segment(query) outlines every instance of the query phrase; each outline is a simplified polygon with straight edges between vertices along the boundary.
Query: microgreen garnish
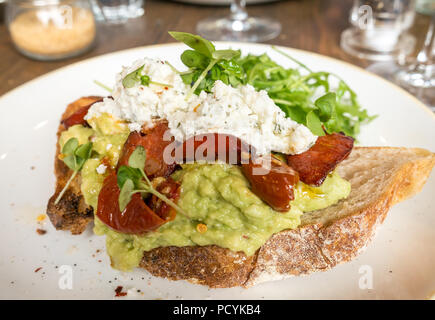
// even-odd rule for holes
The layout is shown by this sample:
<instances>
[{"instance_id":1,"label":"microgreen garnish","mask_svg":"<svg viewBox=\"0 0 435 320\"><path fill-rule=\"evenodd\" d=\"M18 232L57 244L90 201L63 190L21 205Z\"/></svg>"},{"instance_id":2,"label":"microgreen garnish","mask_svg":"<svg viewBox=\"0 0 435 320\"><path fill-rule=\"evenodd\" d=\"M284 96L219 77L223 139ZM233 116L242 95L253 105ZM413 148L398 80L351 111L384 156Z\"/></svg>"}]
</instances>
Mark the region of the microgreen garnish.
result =
<instances>
[{"instance_id":1,"label":"microgreen garnish","mask_svg":"<svg viewBox=\"0 0 435 320\"><path fill-rule=\"evenodd\" d=\"M111 93L112 93L113 89L108 86L97 80L94 80L94 83L104 89Z\"/></svg>"},{"instance_id":2,"label":"microgreen garnish","mask_svg":"<svg viewBox=\"0 0 435 320\"><path fill-rule=\"evenodd\" d=\"M171 36L192 48L183 52L180 58L188 70L184 72L178 72L185 84L191 85L191 89L185 99L190 97L191 93L199 94L203 91L210 93L216 80L219 80L234 87L250 84L257 90L265 90L273 101L285 112L286 116L297 122L306 125L315 135L324 135L324 129L329 133L336 132L343 132L349 136L356 137L359 132L360 125L370 121L376 117L369 116L366 110L362 108L357 99L355 92L337 75L327 72L314 72L304 64L278 48L272 47L276 51L297 65L293 68L286 68L276 63L267 54L240 56L240 51L228 50L216 50L212 43L196 35L179 32L169 32ZM338 79L338 86L334 84L336 88L332 90L332 77ZM314 97L322 96L313 102Z\"/></svg>"},{"instance_id":3,"label":"microgreen garnish","mask_svg":"<svg viewBox=\"0 0 435 320\"><path fill-rule=\"evenodd\" d=\"M173 86L169 84L159 83L161 82L152 81L148 75L142 75L142 73L144 66L141 66L141 67L132 72L125 76L123 80L122 81L123 86L126 88L130 88L134 87L137 83L139 83L144 86L149 86L149 84L152 84L165 87L173 87Z\"/></svg>"},{"instance_id":4,"label":"microgreen garnish","mask_svg":"<svg viewBox=\"0 0 435 320\"><path fill-rule=\"evenodd\" d=\"M209 41L203 38L198 35L196 35L184 32L180 32L170 31L169 34L175 39L186 44L197 52L207 57L211 58L212 54L215 50L215 48L213 44Z\"/></svg>"},{"instance_id":5,"label":"microgreen garnish","mask_svg":"<svg viewBox=\"0 0 435 320\"><path fill-rule=\"evenodd\" d=\"M183 32L168 32L172 37L177 40L184 43L193 49L184 51L181 56L182 62L188 67L190 72L186 72L181 75L184 83L191 85L191 89L186 96L187 101L193 93L199 94L203 90L210 92L213 83L217 80L221 80L227 84L232 84L236 85L242 83L236 76L237 72L231 71L231 65L227 63L240 55L240 51L232 50L216 50L213 44L209 41L197 35Z\"/></svg>"},{"instance_id":6,"label":"microgreen garnish","mask_svg":"<svg viewBox=\"0 0 435 320\"><path fill-rule=\"evenodd\" d=\"M132 196L135 192L134 191L134 184L132 180L131 179L127 179L124 183L121 189L119 197L119 206L121 213L126 208L128 204L131 200Z\"/></svg>"},{"instance_id":7,"label":"microgreen garnish","mask_svg":"<svg viewBox=\"0 0 435 320\"><path fill-rule=\"evenodd\" d=\"M73 172L73 173L56 199L54 203L56 206L60 200L74 178L77 174L82 168L85 162L90 158L92 151L93 142L89 142L85 144L79 145L77 138L70 138L64 145L61 151L63 157L63 161Z\"/></svg>"},{"instance_id":8,"label":"microgreen garnish","mask_svg":"<svg viewBox=\"0 0 435 320\"><path fill-rule=\"evenodd\" d=\"M168 61L165 61L165 65L166 64L176 73L181 74L181 72L176 68Z\"/></svg>"},{"instance_id":9,"label":"microgreen garnish","mask_svg":"<svg viewBox=\"0 0 435 320\"><path fill-rule=\"evenodd\" d=\"M122 165L117 172L117 182L120 189L119 204L120 211L123 212L135 193L150 193L156 196L182 214L187 215L179 206L155 189L146 175L143 168L145 167L146 157L146 151L142 146L138 146L131 154L128 162L128 166Z\"/></svg>"}]
</instances>

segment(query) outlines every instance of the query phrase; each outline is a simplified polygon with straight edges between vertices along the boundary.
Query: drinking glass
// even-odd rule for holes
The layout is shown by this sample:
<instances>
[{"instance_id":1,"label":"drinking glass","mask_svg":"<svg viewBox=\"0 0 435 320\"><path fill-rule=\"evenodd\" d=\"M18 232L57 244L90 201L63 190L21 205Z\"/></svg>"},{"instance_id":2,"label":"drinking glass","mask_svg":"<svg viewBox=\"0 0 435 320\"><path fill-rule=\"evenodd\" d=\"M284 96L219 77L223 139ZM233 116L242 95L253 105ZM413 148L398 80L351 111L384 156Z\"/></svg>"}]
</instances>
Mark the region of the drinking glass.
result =
<instances>
[{"instance_id":1,"label":"drinking glass","mask_svg":"<svg viewBox=\"0 0 435 320\"><path fill-rule=\"evenodd\" d=\"M415 44L415 38L411 35L404 32L412 26L415 14L414 8L415 4L415 0L354 0L352 9L350 15L350 20L352 27L344 31L341 36L341 46L344 51L359 58L380 61L394 60L401 56L409 54L412 50Z\"/></svg>"},{"instance_id":2,"label":"drinking glass","mask_svg":"<svg viewBox=\"0 0 435 320\"><path fill-rule=\"evenodd\" d=\"M58 60L73 57L83 53L93 47L94 42L96 35L96 27L94 17L88 0L47 0L43 1L25 0L10 0L6 1L5 19L11 38L12 42L17 50L26 56L36 60L49 61Z\"/></svg>"},{"instance_id":3,"label":"drinking glass","mask_svg":"<svg viewBox=\"0 0 435 320\"><path fill-rule=\"evenodd\" d=\"M433 0L417 0L416 5L416 11L422 14L432 15L435 11L435 1Z\"/></svg>"},{"instance_id":4,"label":"drinking glass","mask_svg":"<svg viewBox=\"0 0 435 320\"><path fill-rule=\"evenodd\" d=\"M197 24L197 32L204 37L210 40L245 41L257 42L270 40L278 36L281 30L281 26L279 22L263 17L253 17L249 16L246 10L246 0L232 0L231 7L231 12L229 16L216 18L212 17L201 21Z\"/></svg>"},{"instance_id":5,"label":"drinking glass","mask_svg":"<svg viewBox=\"0 0 435 320\"><path fill-rule=\"evenodd\" d=\"M427 32L424 44L422 48L413 62L405 67L399 68L399 70L392 75L392 80L415 95L424 102L435 112L435 52L435 11L433 11L430 25Z\"/></svg>"},{"instance_id":6,"label":"drinking glass","mask_svg":"<svg viewBox=\"0 0 435 320\"><path fill-rule=\"evenodd\" d=\"M144 0L91 0L96 18L101 21L102 20L108 23L113 24L120 24L125 22L131 18L136 18L142 16L144 13L143 5L144 7Z\"/></svg>"},{"instance_id":7,"label":"drinking glass","mask_svg":"<svg viewBox=\"0 0 435 320\"><path fill-rule=\"evenodd\" d=\"M402 62L403 58L396 61L375 63L369 66L367 70L377 74L397 84L407 90L435 111L435 0L418 0L416 4L416 11L422 14L429 15L431 20L426 34L424 44L415 58L408 57L407 62Z\"/></svg>"}]
</instances>

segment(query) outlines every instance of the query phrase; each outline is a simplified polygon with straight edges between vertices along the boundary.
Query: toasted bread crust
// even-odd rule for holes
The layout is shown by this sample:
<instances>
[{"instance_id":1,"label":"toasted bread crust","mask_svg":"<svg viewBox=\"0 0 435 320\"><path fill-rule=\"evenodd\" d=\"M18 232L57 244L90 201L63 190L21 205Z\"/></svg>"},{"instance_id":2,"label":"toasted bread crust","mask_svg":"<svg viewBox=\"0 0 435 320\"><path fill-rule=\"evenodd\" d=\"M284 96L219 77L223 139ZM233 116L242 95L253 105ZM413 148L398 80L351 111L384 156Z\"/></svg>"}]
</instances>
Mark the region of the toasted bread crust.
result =
<instances>
[{"instance_id":1,"label":"toasted bread crust","mask_svg":"<svg viewBox=\"0 0 435 320\"><path fill-rule=\"evenodd\" d=\"M57 205L54 204L58 195L64 187L72 173L72 171L59 159L60 149L59 143L56 144L55 165L56 186L54 195L50 198L47 207L47 214L57 230L68 230L73 234L81 234L93 220L93 211L91 207L86 204L82 195L80 187L81 183L80 175L77 175L73 180L62 198ZM57 133L57 139L59 140L61 134L66 128L61 122L82 107L99 100L102 97L93 96L81 98L68 105L62 117Z\"/></svg>"},{"instance_id":2,"label":"toasted bread crust","mask_svg":"<svg viewBox=\"0 0 435 320\"><path fill-rule=\"evenodd\" d=\"M367 245L375 234L378 225L383 222L390 207L420 191L435 164L435 155L427 150L417 149L374 147L356 147L348 158L337 169L342 177L351 182L352 192L348 198L331 207L303 215L301 226L295 230L285 230L274 235L253 255L248 257L242 252L235 252L215 246L167 247L157 248L144 253L140 266L156 276L163 277L173 280L186 280L211 287L220 288L239 286L248 287L266 281L281 279L292 276L330 269L338 264L349 261L359 254ZM57 181L56 192L50 200L47 210L51 220L57 229L68 230L75 234L81 233L92 220L92 209L84 203L80 190L79 176L74 182L58 205L54 207L53 200L63 187L70 173L67 167L57 157L59 150L58 146L55 170ZM398 158L389 166L380 164L378 172L362 167L369 155L386 154ZM363 190L366 184L380 186L375 190ZM328 219L324 218L335 211L343 213ZM68 107L66 114L73 111L75 102ZM372 199L366 199L371 192L376 195ZM376 178L382 179L383 183L373 180ZM380 173L386 177L375 177ZM58 134L63 130L61 124Z\"/></svg>"},{"instance_id":3,"label":"toasted bread crust","mask_svg":"<svg viewBox=\"0 0 435 320\"><path fill-rule=\"evenodd\" d=\"M187 280L193 283L201 284L216 288L221 288L239 286L245 283L254 267L255 263L256 255L248 257L243 252L233 252L227 249L212 245L213 246L173 247L167 247L157 248L145 253L139 266L149 271L149 272L155 276L167 278L173 280Z\"/></svg>"}]
</instances>

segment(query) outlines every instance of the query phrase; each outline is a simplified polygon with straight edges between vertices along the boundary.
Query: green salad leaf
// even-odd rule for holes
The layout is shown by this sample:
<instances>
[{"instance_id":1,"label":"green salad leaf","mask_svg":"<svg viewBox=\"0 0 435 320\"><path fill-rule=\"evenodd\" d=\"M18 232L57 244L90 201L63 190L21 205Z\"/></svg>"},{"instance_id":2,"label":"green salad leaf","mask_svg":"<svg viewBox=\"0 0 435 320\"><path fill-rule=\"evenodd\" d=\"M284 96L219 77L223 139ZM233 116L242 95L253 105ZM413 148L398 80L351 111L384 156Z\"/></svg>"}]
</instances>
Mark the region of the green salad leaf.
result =
<instances>
[{"instance_id":1,"label":"green salad leaf","mask_svg":"<svg viewBox=\"0 0 435 320\"><path fill-rule=\"evenodd\" d=\"M216 50L211 42L196 35L180 32L170 32L171 36L192 48L183 52L181 60L188 70L179 74L185 84L192 85L191 93L198 94L202 91L211 92L214 82L218 80L234 87L250 84L257 90L265 90L269 96L283 111L287 116L297 122L305 125L316 135L335 132L342 132L349 136L356 138L360 130L360 125L371 121L376 116L370 116L361 106L354 91L338 76L329 72L314 72L304 64L276 47L272 48L295 63L295 67L283 67L271 59L267 54L241 56L241 51L231 50Z\"/></svg>"},{"instance_id":2,"label":"green salad leaf","mask_svg":"<svg viewBox=\"0 0 435 320\"><path fill-rule=\"evenodd\" d=\"M317 115L314 110L311 110L306 116L306 125L312 132L314 134L318 136L322 136L325 135L324 131L322 127L322 123Z\"/></svg>"},{"instance_id":3,"label":"green salad leaf","mask_svg":"<svg viewBox=\"0 0 435 320\"><path fill-rule=\"evenodd\" d=\"M323 127L328 133L337 132L342 132L349 136L356 138L360 130L360 125L368 122L376 117L370 115L361 107L353 90L342 80L334 74L327 72L313 72L302 63L290 57L292 62L296 62L297 68L285 68L275 62L267 55L262 55L250 55L240 58L235 61L241 66L246 74L246 83L251 84L255 89L267 91L269 96L285 113L289 117L297 122L306 125L315 135L324 135ZM338 88L332 89L333 77L338 79Z\"/></svg>"}]
</instances>

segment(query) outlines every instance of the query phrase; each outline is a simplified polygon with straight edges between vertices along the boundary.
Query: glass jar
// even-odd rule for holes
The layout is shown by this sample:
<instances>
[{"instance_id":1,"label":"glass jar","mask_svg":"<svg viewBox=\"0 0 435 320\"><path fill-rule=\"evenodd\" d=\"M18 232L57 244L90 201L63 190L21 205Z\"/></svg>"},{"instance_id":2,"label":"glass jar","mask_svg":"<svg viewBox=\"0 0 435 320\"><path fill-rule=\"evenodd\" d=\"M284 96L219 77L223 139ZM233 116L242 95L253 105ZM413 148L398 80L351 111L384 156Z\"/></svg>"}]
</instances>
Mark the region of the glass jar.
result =
<instances>
[{"instance_id":1,"label":"glass jar","mask_svg":"<svg viewBox=\"0 0 435 320\"><path fill-rule=\"evenodd\" d=\"M96 31L95 20L88 0L16 0L12 1L7 1L6 14L6 21L12 41L19 52L31 58L45 61L62 59L72 57L83 53L93 46L95 41Z\"/></svg>"}]
</instances>

